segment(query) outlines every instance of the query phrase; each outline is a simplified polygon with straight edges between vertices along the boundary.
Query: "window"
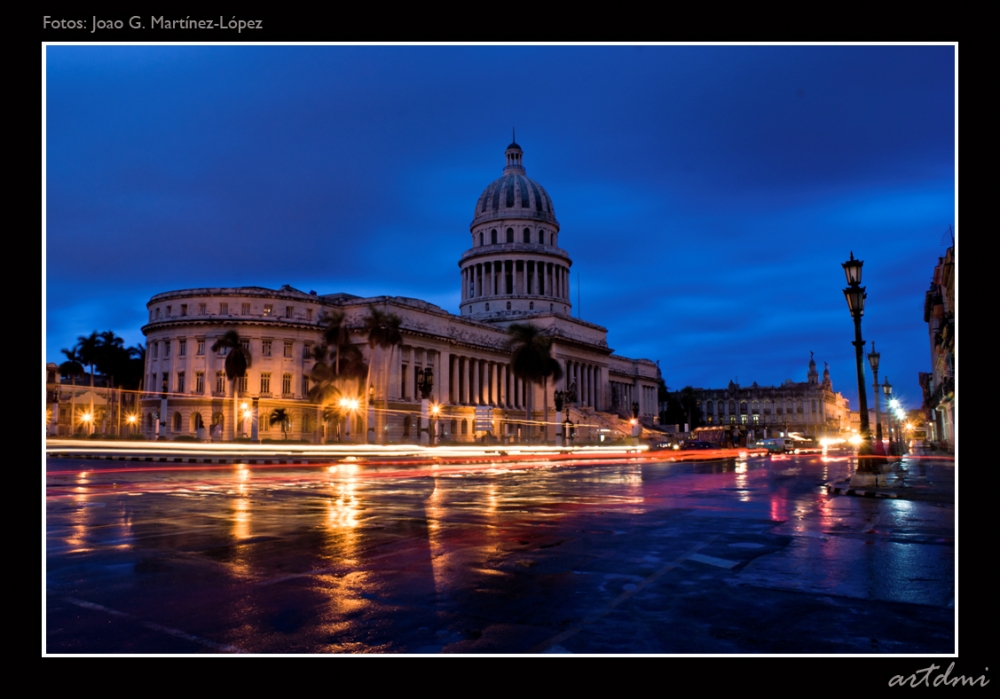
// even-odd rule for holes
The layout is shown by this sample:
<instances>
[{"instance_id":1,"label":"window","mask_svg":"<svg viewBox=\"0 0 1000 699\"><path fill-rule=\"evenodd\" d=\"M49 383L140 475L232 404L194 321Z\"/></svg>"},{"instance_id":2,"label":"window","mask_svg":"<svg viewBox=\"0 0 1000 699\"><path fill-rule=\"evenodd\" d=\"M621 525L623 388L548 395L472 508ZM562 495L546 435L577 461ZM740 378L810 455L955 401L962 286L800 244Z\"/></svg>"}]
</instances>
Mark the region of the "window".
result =
<instances>
[{"instance_id":1,"label":"window","mask_svg":"<svg viewBox=\"0 0 1000 699\"><path fill-rule=\"evenodd\" d=\"M158 357L158 351L159 343L154 341L151 345L152 351L152 358L155 359Z\"/></svg>"},{"instance_id":2,"label":"window","mask_svg":"<svg viewBox=\"0 0 1000 699\"><path fill-rule=\"evenodd\" d=\"M461 434L465 435L466 434L468 433L468 423L466 419L463 419L461 423Z\"/></svg>"},{"instance_id":3,"label":"window","mask_svg":"<svg viewBox=\"0 0 1000 699\"><path fill-rule=\"evenodd\" d=\"M265 304L264 307L264 316L272 316L273 314L273 304Z\"/></svg>"},{"instance_id":4,"label":"window","mask_svg":"<svg viewBox=\"0 0 1000 699\"><path fill-rule=\"evenodd\" d=\"M303 375L302 380L302 392L303 396L307 396L309 392L309 380L308 375Z\"/></svg>"},{"instance_id":5,"label":"window","mask_svg":"<svg viewBox=\"0 0 1000 699\"><path fill-rule=\"evenodd\" d=\"M160 309L158 306L155 310L155 318L158 319L160 318Z\"/></svg>"},{"instance_id":6,"label":"window","mask_svg":"<svg viewBox=\"0 0 1000 699\"><path fill-rule=\"evenodd\" d=\"M199 338L197 341L196 355L201 356L205 354L205 341L203 338Z\"/></svg>"},{"instance_id":7,"label":"window","mask_svg":"<svg viewBox=\"0 0 1000 699\"><path fill-rule=\"evenodd\" d=\"M538 243L540 244L544 244L544 231L539 230Z\"/></svg>"},{"instance_id":8,"label":"window","mask_svg":"<svg viewBox=\"0 0 1000 699\"><path fill-rule=\"evenodd\" d=\"M268 357L272 356L272 340L262 340L262 357Z\"/></svg>"},{"instance_id":9,"label":"window","mask_svg":"<svg viewBox=\"0 0 1000 699\"><path fill-rule=\"evenodd\" d=\"M485 306L485 310L488 311L490 310L489 305L489 303L486 303Z\"/></svg>"},{"instance_id":10,"label":"window","mask_svg":"<svg viewBox=\"0 0 1000 699\"><path fill-rule=\"evenodd\" d=\"M171 311L172 307L169 305L167 305L166 308L165 316L168 317L172 316L171 315Z\"/></svg>"},{"instance_id":11,"label":"window","mask_svg":"<svg viewBox=\"0 0 1000 699\"><path fill-rule=\"evenodd\" d=\"M153 372L151 375L151 379L150 383L151 389L155 391L156 381L157 377L157 373Z\"/></svg>"},{"instance_id":12,"label":"window","mask_svg":"<svg viewBox=\"0 0 1000 699\"><path fill-rule=\"evenodd\" d=\"M284 373L282 377L282 394L287 396L292 393L291 387L292 385L292 374L288 373Z\"/></svg>"},{"instance_id":13,"label":"window","mask_svg":"<svg viewBox=\"0 0 1000 699\"><path fill-rule=\"evenodd\" d=\"M149 314L149 320L151 323L154 319L154 310L152 309L150 309Z\"/></svg>"},{"instance_id":14,"label":"window","mask_svg":"<svg viewBox=\"0 0 1000 699\"><path fill-rule=\"evenodd\" d=\"M175 433L181 431L182 427L182 415L178 412L174 412L172 420L172 429Z\"/></svg>"},{"instance_id":15,"label":"window","mask_svg":"<svg viewBox=\"0 0 1000 699\"><path fill-rule=\"evenodd\" d=\"M405 415L403 422L403 437L410 437L411 425L412 421L410 415Z\"/></svg>"},{"instance_id":16,"label":"window","mask_svg":"<svg viewBox=\"0 0 1000 699\"><path fill-rule=\"evenodd\" d=\"M497 232L494 228L491 232L491 243L494 244L498 244L498 239Z\"/></svg>"},{"instance_id":17,"label":"window","mask_svg":"<svg viewBox=\"0 0 1000 699\"><path fill-rule=\"evenodd\" d=\"M484 243L484 239L483 234L484 233L480 232L479 237L479 244L481 247Z\"/></svg>"},{"instance_id":18,"label":"window","mask_svg":"<svg viewBox=\"0 0 1000 699\"><path fill-rule=\"evenodd\" d=\"M511 310L511 302L507 301L509 302L506 302L506 308L507 310Z\"/></svg>"},{"instance_id":19,"label":"window","mask_svg":"<svg viewBox=\"0 0 1000 699\"><path fill-rule=\"evenodd\" d=\"M192 424L192 429L195 430L203 429L204 425L203 420L200 414L196 412L192 414L191 418Z\"/></svg>"},{"instance_id":20,"label":"window","mask_svg":"<svg viewBox=\"0 0 1000 699\"><path fill-rule=\"evenodd\" d=\"M294 307L292 306L286 306L285 311L285 317L288 318L292 318L293 316Z\"/></svg>"},{"instance_id":21,"label":"window","mask_svg":"<svg viewBox=\"0 0 1000 699\"><path fill-rule=\"evenodd\" d=\"M268 416L261 412L259 416L259 432L266 432L270 431L270 420Z\"/></svg>"},{"instance_id":22,"label":"window","mask_svg":"<svg viewBox=\"0 0 1000 699\"><path fill-rule=\"evenodd\" d=\"M206 315L207 313L207 303L200 303L199 306L199 315Z\"/></svg>"},{"instance_id":23,"label":"window","mask_svg":"<svg viewBox=\"0 0 1000 699\"><path fill-rule=\"evenodd\" d=\"M533 302L529 302L529 310L533 310L534 308L534 304Z\"/></svg>"},{"instance_id":24,"label":"window","mask_svg":"<svg viewBox=\"0 0 1000 699\"><path fill-rule=\"evenodd\" d=\"M514 233L513 228L509 228L506 230L506 234L507 242L509 243L513 243L514 241Z\"/></svg>"},{"instance_id":25,"label":"window","mask_svg":"<svg viewBox=\"0 0 1000 699\"><path fill-rule=\"evenodd\" d=\"M185 393L185 372L177 372L177 387L176 389L178 393Z\"/></svg>"},{"instance_id":26,"label":"window","mask_svg":"<svg viewBox=\"0 0 1000 699\"><path fill-rule=\"evenodd\" d=\"M200 394L204 394L204 372L200 371L196 372L196 376L195 393Z\"/></svg>"},{"instance_id":27,"label":"window","mask_svg":"<svg viewBox=\"0 0 1000 699\"><path fill-rule=\"evenodd\" d=\"M187 316L188 312L188 305L186 304L181 304L180 309L180 315L183 316Z\"/></svg>"},{"instance_id":28,"label":"window","mask_svg":"<svg viewBox=\"0 0 1000 699\"><path fill-rule=\"evenodd\" d=\"M554 311L554 304L552 303L550 303L550 312Z\"/></svg>"},{"instance_id":29,"label":"window","mask_svg":"<svg viewBox=\"0 0 1000 699\"><path fill-rule=\"evenodd\" d=\"M270 385L271 373L261 373L260 378L260 394L270 394Z\"/></svg>"},{"instance_id":30,"label":"window","mask_svg":"<svg viewBox=\"0 0 1000 699\"><path fill-rule=\"evenodd\" d=\"M178 356L182 357L186 356L186 339L179 339L178 344Z\"/></svg>"},{"instance_id":31,"label":"window","mask_svg":"<svg viewBox=\"0 0 1000 699\"><path fill-rule=\"evenodd\" d=\"M251 311L251 303L241 303L241 315L250 315Z\"/></svg>"},{"instance_id":32,"label":"window","mask_svg":"<svg viewBox=\"0 0 1000 699\"><path fill-rule=\"evenodd\" d=\"M311 309L307 309L306 312L306 317L307 321L312 321L313 319L313 310Z\"/></svg>"},{"instance_id":33,"label":"window","mask_svg":"<svg viewBox=\"0 0 1000 699\"><path fill-rule=\"evenodd\" d=\"M216 374L216 378L215 393L221 394L225 394L225 389L226 377L224 371L217 371Z\"/></svg>"},{"instance_id":34,"label":"window","mask_svg":"<svg viewBox=\"0 0 1000 699\"><path fill-rule=\"evenodd\" d=\"M241 393L246 393L248 389L248 377L245 375L236 380L237 390Z\"/></svg>"},{"instance_id":35,"label":"window","mask_svg":"<svg viewBox=\"0 0 1000 699\"><path fill-rule=\"evenodd\" d=\"M220 315L228 315L229 313L228 307L228 303L224 302L220 303Z\"/></svg>"},{"instance_id":36,"label":"window","mask_svg":"<svg viewBox=\"0 0 1000 699\"><path fill-rule=\"evenodd\" d=\"M241 347L244 351L249 352L250 350L250 340L248 339L241 339L239 342Z\"/></svg>"},{"instance_id":37,"label":"window","mask_svg":"<svg viewBox=\"0 0 1000 699\"><path fill-rule=\"evenodd\" d=\"M312 358L312 344L307 342L303 344L303 355L302 357L304 360L308 360Z\"/></svg>"},{"instance_id":38,"label":"window","mask_svg":"<svg viewBox=\"0 0 1000 699\"><path fill-rule=\"evenodd\" d=\"M525 228L523 232L523 242L526 243L530 243L530 230L526 228Z\"/></svg>"},{"instance_id":39,"label":"window","mask_svg":"<svg viewBox=\"0 0 1000 699\"><path fill-rule=\"evenodd\" d=\"M164 358L170 358L171 341L166 339L163 343L164 347Z\"/></svg>"},{"instance_id":40,"label":"window","mask_svg":"<svg viewBox=\"0 0 1000 699\"><path fill-rule=\"evenodd\" d=\"M293 341L286 340L284 343L284 349L283 356L290 359L293 355Z\"/></svg>"}]
</instances>

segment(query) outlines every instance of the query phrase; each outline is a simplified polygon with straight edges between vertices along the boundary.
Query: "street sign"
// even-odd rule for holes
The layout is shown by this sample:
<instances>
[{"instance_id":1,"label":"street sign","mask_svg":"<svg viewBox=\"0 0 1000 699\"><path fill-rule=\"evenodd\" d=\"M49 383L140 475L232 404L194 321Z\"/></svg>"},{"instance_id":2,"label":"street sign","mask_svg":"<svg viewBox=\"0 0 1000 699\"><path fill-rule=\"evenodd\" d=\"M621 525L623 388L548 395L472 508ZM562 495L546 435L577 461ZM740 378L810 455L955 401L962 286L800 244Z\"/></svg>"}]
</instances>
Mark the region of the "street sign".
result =
<instances>
[{"instance_id":1,"label":"street sign","mask_svg":"<svg viewBox=\"0 0 1000 699\"><path fill-rule=\"evenodd\" d=\"M486 406L477 406L475 409L475 431L480 432L493 432L493 408Z\"/></svg>"}]
</instances>

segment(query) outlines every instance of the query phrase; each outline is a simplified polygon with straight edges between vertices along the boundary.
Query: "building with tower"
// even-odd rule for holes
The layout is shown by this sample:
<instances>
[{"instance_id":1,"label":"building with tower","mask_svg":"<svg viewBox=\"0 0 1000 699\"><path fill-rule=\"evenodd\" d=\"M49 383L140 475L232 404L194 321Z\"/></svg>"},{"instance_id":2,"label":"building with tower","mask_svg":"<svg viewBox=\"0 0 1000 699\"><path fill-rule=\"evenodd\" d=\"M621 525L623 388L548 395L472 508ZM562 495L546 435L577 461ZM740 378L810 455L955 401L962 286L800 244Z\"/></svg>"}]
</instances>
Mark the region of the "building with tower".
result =
<instances>
[{"instance_id":1,"label":"building with tower","mask_svg":"<svg viewBox=\"0 0 1000 699\"><path fill-rule=\"evenodd\" d=\"M502 175L487 186L476 202L466 250L459 258L460 307L457 315L423 300L396 296L360 297L343 293L304 292L287 285L277 289L257 287L187 289L156 294L148 303L149 321L142 329L147 341L145 386L152 390L142 398L142 428L147 437L232 439L244 435L321 441L350 433L353 441L416 442L421 404L417 378L430 369L434 377L432 401L440 407L436 429L439 439L470 442L488 435L499 440L538 439L543 435L544 405L549 406L547 439L553 441L557 430L552 395L558 389L575 397L569 411L581 440L625 435L633 403L638 404L641 421L652 426L658 412L659 369L653 360L619 357L608 344L606 328L571 316L571 257L562 247L552 200L542 186L527 176L521 147L515 142L507 147ZM371 308L400 317L402 342L388 352L387 368L380 380L355 386L360 408L332 427L309 397L312 350L321 340L323 318L332 311L342 312L349 339L371 364L373 353L362 328ZM552 356L559 362L564 377L549 384L547 401L540 385L526 384L512 372L508 327L513 323L530 323L551 339ZM252 359L247 376L235 386L225 379L225 355L210 349L228 330L235 330ZM289 418L282 433L270 425L267 417L281 407ZM257 410L250 415L233 407L233 389Z\"/></svg>"},{"instance_id":2,"label":"building with tower","mask_svg":"<svg viewBox=\"0 0 1000 699\"><path fill-rule=\"evenodd\" d=\"M821 381L813 355L811 351L806 382L794 382L790 378L778 386L760 386L755 382L746 388L732 381L724 389L693 389L703 424L709 426L740 425L751 439L758 439L790 432L807 437L841 436L850 430L850 412L848 399L833 390L829 367L825 364Z\"/></svg>"}]
</instances>

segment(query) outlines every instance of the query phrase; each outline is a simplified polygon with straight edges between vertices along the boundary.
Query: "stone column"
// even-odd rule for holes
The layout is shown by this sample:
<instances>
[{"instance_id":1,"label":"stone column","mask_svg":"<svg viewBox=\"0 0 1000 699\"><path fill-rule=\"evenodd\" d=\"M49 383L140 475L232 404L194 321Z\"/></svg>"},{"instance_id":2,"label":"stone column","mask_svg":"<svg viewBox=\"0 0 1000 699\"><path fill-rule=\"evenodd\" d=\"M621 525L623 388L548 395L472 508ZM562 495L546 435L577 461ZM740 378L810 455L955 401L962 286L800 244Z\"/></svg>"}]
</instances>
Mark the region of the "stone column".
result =
<instances>
[{"instance_id":1,"label":"stone column","mask_svg":"<svg viewBox=\"0 0 1000 699\"><path fill-rule=\"evenodd\" d=\"M455 389L455 357L449 352L446 351L441 353L441 365L448 367L445 385L441 389L441 404L455 405L455 395L453 392Z\"/></svg>"},{"instance_id":2,"label":"stone column","mask_svg":"<svg viewBox=\"0 0 1000 699\"><path fill-rule=\"evenodd\" d=\"M461 372L463 378L463 382L460 401L464 404L467 405L471 403L472 394L471 381L471 359L467 356L463 356Z\"/></svg>"}]
</instances>

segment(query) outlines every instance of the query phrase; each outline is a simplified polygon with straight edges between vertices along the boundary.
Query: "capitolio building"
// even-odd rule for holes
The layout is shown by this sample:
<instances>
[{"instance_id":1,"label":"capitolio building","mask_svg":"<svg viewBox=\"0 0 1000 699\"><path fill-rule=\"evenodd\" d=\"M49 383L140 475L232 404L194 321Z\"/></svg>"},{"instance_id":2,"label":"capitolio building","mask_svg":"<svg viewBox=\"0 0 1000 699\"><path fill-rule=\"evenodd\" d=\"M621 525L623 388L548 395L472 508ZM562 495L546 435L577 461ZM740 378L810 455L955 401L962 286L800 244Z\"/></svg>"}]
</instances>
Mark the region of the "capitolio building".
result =
<instances>
[{"instance_id":1,"label":"capitolio building","mask_svg":"<svg viewBox=\"0 0 1000 699\"><path fill-rule=\"evenodd\" d=\"M455 442L556 439L553 393L562 390L578 440L616 439L628 433L633 404L638 404L640 422L652 426L658 413L659 368L652 360L621 357L609 347L606 328L572 316L570 253L562 247L562 235L551 198L541 185L527 176L521 147L515 142L507 147L502 175L488 185L475 203L466 250L457 261L461 298L458 316L420 299L392 296L363 298L344 293L303 292L287 285L281 287L195 288L155 294L148 303L146 366L140 430L149 438L229 440L240 437L326 441L416 442L422 383L434 375L430 398L435 407L435 438ZM398 316L401 341L385 352L383 381L356 381L356 408L331 420L310 396L314 349L323 340L324 318L335 311L343 314L342 327L368 363L375 352L363 327L371 309ZM548 397L539 383L521 381L513 370L508 328L513 323L532 324L551 341L551 355L558 363L563 377L547 383ZM225 354L211 349L218 339L234 329L252 360L244 378L230 382L225 373ZM280 408L286 418L279 429L268 417ZM547 431L542 430L546 403L549 421ZM234 409L233 390L240 406Z\"/></svg>"}]
</instances>

